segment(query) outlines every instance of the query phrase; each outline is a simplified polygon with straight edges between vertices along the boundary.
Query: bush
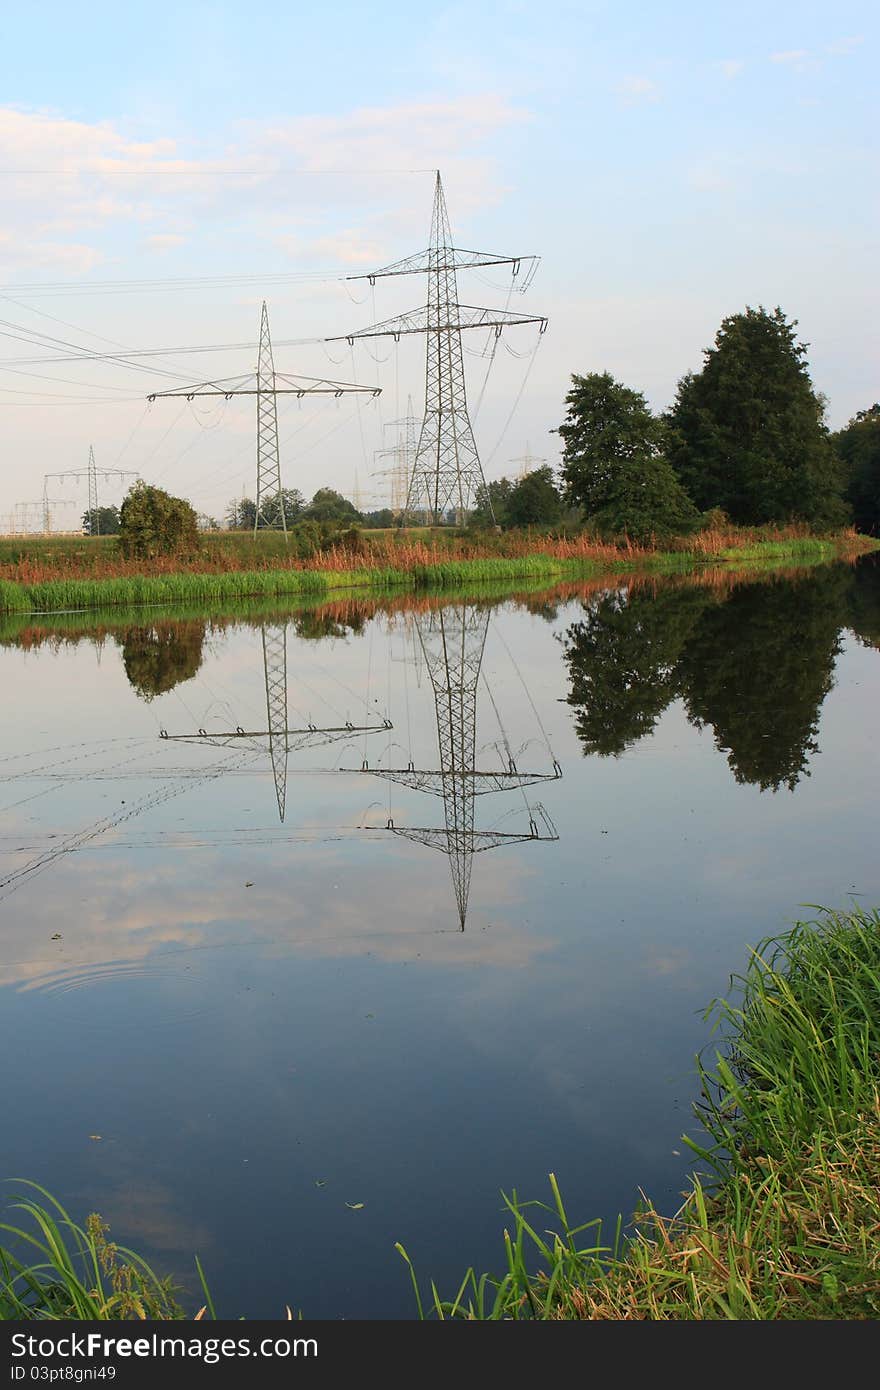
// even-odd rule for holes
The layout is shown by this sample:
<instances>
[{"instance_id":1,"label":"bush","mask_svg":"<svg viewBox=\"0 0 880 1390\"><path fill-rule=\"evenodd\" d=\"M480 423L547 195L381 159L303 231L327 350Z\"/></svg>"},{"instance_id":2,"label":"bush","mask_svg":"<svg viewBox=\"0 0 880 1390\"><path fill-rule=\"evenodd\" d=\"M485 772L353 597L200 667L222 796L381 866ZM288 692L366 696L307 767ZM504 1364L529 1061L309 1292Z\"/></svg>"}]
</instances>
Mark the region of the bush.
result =
<instances>
[{"instance_id":1,"label":"bush","mask_svg":"<svg viewBox=\"0 0 880 1390\"><path fill-rule=\"evenodd\" d=\"M199 551L201 542L198 531L196 512L186 500L172 496L163 490L139 481L131 489L123 502L120 512L119 545L126 557L144 559L162 555L193 555Z\"/></svg>"}]
</instances>

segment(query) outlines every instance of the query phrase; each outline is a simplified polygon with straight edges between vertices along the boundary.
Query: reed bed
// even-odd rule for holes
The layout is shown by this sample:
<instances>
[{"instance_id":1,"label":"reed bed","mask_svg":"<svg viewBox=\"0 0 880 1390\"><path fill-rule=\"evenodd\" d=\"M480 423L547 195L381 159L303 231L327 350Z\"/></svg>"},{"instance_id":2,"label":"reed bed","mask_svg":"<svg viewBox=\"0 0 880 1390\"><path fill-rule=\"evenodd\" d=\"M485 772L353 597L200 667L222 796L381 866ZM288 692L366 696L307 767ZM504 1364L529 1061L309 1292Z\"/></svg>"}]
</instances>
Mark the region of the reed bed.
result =
<instances>
[{"instance_id":1,"label":"reed bed","mask_svg":"<svg viewBox=\"0 0 880 1390\"><path fill-rule=\"evenodd\" d=\"M38 558L17 561L9 577L0 577L0 612L51 612L122 605L196 603L213 608L229 601L277 596L327 596L344 589L370 588L379 591L405 589L414 591L503 582L563 581L630 572L687 573L697 566L746 560L752 563L810 562L834 558L850 558L879 544L848 531L837 538L762 535L760 541L743 537L742 548L653 550L627 545L600 544L587 536L540 539L517 554L456 554L455 537L441 543L386 538L372 547L333 546L307 561L290 561L281 567L211 568L210 563L165 559L160 564L118 560L119 573L87 574L46 570Z\"/></svg>"}]
</instances>

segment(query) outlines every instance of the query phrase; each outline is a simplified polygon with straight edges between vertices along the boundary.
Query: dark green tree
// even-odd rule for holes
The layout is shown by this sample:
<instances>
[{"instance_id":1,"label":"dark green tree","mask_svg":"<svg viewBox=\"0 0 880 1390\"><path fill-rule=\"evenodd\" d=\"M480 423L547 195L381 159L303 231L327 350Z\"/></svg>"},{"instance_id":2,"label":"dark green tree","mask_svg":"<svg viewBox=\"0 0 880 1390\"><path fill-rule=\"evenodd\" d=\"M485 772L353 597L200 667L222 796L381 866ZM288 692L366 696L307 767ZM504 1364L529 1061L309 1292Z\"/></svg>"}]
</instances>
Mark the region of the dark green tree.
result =
<instances>
[{"instance_id":1,"label":"dark green tree","mask_svg":"<svg viewBox=\"0 0 880 1390\"><path fill-rule=\"evenodd\" d=\"M161 622L127 629L123 635L115 637L122 647L122 659L127 678L138 695L147 702L196 675L202 664L205 633L205 623L197 620L178 622Z\"/></svg>"},{"instance_id":2,"label":"dark green tree","mask_svg":"<svg viewBox=\"0 0 880 1390\"><path fill-rule=\"evenodd\" d=\"M247 497L231 501L228 505L225 518L227 529L253 531L256 517L256 503ZM287 488L281 490L286 523L288 528L299 520L304 514L304 498L297 489ZM262 510L263 520L267 527L281 529L281 519L278 499L277 495L264 502Z\"/></svg>"},{"instance_id":3,"label":"dark green tree","mask_svg":"<svg viewBox=\"0 0 880 1390\"><path fill-rule=\"evenodd\" d=\"M350 501L332 488L320 488L314 495L304 512L306 518L318 521L335 521L349 523L361 521L361 515Z\"/></svg>"},{"instance_id":4,"label":"dark green tree","mask_svg":"<svg viewBox=\"0 0 880 1390\"><path fill-rule=\"evenodd\" d=\"M559 522L562 512L562 499L554 481L552 469L546 465L525 475L513 485L507 504L507 524L511 526L522 526L537 525L552 526Z\"/></svg>"},{"instance_id":5,"label":"dark green tree","mask_svg":"<svg viewBox=\"0 0 880 1390\"><path fill-rule=\"evenodd\" d=\"M489 526L493 524L504 526L508 524L508 505L514 486L509 479L503 477L476 488L474 499L474 506L469 518L472 525Z\"/></svg>"},{"instance_id":6,"label":"dark green tree","mask_svg":"<svg viewBox=\"0 0 880 1390\"><path fill-rule=\"evenodd\" d=\"M120 522L119 508L113 506L99 506L98 508L84 511L82 518L82 529L84 535L114 535L119 532Z\"/></svg>"},{"instance_id":7,"label":"dark green tree","mask_svg":"<svg viewBox=\"0 0 880 1390\"><path fill-rule=\"evenodd\" d=\"M847 620L848 571L842 566L828 566L800 579L738 585L725 603L707 610L682 652L678 675L689 718L699 727L711 725L718 748L725 752L737 782L757 784L762 790L794 789L801 778L809 775L810 756L818 752L817 731L822 703L833 686L834 662L840 648L840 630Z\"/></svg>"},{"instance_id":8,"label":"dark green tree","mask_svg":"<svg viewBox=\"0 0 880 1390\"><path fill-rule=\"evenodd\" d=\"M806 363L807 346L795 338L796 320L788 321L781 309L748 308L723 320L700 372L686 375L679 384L676 400L670 414L669 460L686 490L701 510L722 507L736 524L758 524L801 520L821 526L841 525L847 520L842 471L824 425L824 401L813 389Z\"/></svg>"},{"instance_id":9,"label":"dark green tree","mask_svg":"<svg viewBox=\"0 0 880 1390\"><path fill-rule=\"evenodd\" d=\"M584 619L570 626L561 639L570 682L567 702L576 710L576 729L586 754L619 755L653 730L661 714L678 693L677 664L686 641L704 609L714 601L709 590L695 587L661 590L655 594L634 590L610 593L586 607Z\"/></svg>"},{"instance_id":10,"label":"dark green tree","mask_svg":"<svg viewBox=\"0 0 880 1390\"><path fill-rule=\"evenodd\" d=\"M126 557L145 558L170 554L181 555L194 554L199 550L200 544L195 511L187 501L172 496L161 489L138 481L131 489L124 500L120 512L119 544Z\"/></svg>"},{"instance_id":11,"label":"dark green tree","mask_svg":"<svg viewBox=\"0 0 880 1390\"><path fill-rule=\"evenodd\" d=\"M860 531L880 536L880 403L875 403L870 409L858 412L845 428L831 436L832 443L845 468L847 498L850 504L855 524Z\"/></svg>"},{"instance_id":12,"label":"dark green tree","mask_svg":"<svg viewBox=\"0 0 880 1390\"><path fill-rule=\"evenodd\" d=\"M698 521L696 510L661 453L665 444L665 425L652 414L642 393L626 387L607 372L572 377L572 388L566 396L567 416L557 430L564 442L562 471L566 501L583 509L587 517L602 533L625 533L638 540L690 530Z\"/></svg>"}]
</instances>

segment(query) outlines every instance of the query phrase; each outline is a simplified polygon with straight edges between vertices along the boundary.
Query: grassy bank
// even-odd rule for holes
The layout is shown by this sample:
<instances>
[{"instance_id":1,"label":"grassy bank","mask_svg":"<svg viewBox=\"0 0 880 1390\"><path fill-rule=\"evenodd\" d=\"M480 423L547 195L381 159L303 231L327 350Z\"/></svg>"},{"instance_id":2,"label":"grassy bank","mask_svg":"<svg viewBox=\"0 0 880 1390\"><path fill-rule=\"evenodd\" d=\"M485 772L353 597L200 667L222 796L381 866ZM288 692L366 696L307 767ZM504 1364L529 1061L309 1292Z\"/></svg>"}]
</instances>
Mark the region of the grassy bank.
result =
<instances>
[{"instance_id":1,"label":"grassy bank","mask_svg":"<svg viewBox=\"0 0 880 1390\"><path fill-rule=\"evenodd\" d=\"M719 1320L876 1319L880 1311L880 923L880 911L829 912L757 947L733 994L708 1010L721 1032L712 1061L700 1061L702 1139L690 1143L703 1170L674 1218L643 1210L635 1235L603 1244L597 1224L573 1225L552 1175L550 1204L506 1199L510 1215L499 1273L481 1275L471 1269L449 1299L422 1288L406 1252L418 1311L424 1317L484 1319ZM136 1255L111 1245L99 1217L92 1216L82 1229L42 1190L29 1187L19 1204L17 1222L0 1227L16 1245L16 1256L0 1242L0 1318L182 1317L173 1289ZM201 1280L206 1311L213 1316L209 1293Z\"/></svg>"},{"instance_id":2,"label":"grassy bank","mask_svg":"<svg viewBox=\"0 0 880 1390\"><path fill-rule=\"evenodd\" d=\"M483 1319L717 1320L876 1319L880 1314L880 941L880 912L822 913L820 920L800 923L787 936L764 942L755 952L733 998L717 1002L712 1011L725 1039L710 1063L701 1062L703 1142L690 1142L708 1176L695 1179L681 1211L670 1221L647 1209L640 1215L636 1237L603 1246L596 1226L572 1226L553 1177L549 1205L506 1199L512 1222L505 1233L502 1273L492 1276L469 1271L458 1291L446 1302L434 1291L423 1301L413 1276L422 1314Z\"/></svg>"},{"instance_id":3,"label":"grassy bank","mask_svg":"<svg viewBox=\"0 0 880 1390\"><path fill-rule=\"evenodd\" d=\"M356 559L336 550L307 563L275 568L203 570L187 568L155 573L127 573L98 577L69 572L55 578L0 578L0 613L43 613L152 604L198 605L211 610L234 601L285 597L323 599L352 590L425 592L485 584L555 582L637 571L659 573L682 573L710 564L744 562L762 564L811 563L837 558L851 558L878 547L879 542L847 532L831 538L784 535L756 539L753 533L742 537L742 544L717 547L706 532L690 539L690 547L664 551L598 544L582 537L574 541L543 543L522 554L456 557L450 549L428 550L423 546L389 544ZM29 573L35 568L21 563L14 572ZM364 563L382 558L396 563Z\"/></svg>"}]
</instances>

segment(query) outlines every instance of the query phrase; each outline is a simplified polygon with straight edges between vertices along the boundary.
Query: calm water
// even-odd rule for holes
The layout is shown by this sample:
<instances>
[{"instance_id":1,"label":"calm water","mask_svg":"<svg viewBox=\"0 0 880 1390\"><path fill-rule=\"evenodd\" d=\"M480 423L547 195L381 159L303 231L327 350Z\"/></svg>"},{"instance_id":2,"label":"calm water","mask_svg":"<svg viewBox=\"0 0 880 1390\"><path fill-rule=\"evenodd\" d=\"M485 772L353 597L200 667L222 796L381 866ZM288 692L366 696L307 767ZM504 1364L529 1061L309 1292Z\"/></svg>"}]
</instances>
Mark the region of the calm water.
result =
<instances>
[{"instance_id":1,"label":"calm water","mask_svg":"<svg viewBox=\"0 0 880 1390\"><path fill-rule=\"evenodd\" d=\"M686 1181L694 1054L708 1039L701 1009L745 965L747 945L784 928L806 903L880 902L875 725L880 696L880 567L872 561L783 580L565 592L383 612L363 603L214 623L141 611L97 630L71 614L52 627L0 626L0 1048L5 1059L0 1172L43 1182L79 1215L98 1207L114 1232L192 1285L191 1252L198 1251L225 1315L280 1316L286 1302L312 1317L412 1317L414 1304L395 1240L449 1293L468 1264L500 1265L501 1188L543 1198L552 1169L578 1218L631 1213L641 1186L669 1210Z\"/></svg>"}]
</instances>

